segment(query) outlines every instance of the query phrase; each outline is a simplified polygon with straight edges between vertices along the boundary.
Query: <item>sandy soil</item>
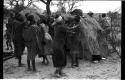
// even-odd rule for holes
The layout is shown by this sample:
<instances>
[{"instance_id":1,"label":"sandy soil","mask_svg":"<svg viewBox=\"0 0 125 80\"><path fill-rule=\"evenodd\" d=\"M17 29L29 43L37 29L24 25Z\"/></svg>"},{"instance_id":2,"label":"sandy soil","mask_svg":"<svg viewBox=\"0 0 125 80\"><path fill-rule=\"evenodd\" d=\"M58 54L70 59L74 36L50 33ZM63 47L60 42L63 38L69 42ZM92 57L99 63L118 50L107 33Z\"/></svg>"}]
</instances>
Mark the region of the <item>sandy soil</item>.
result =
<instances>
[{"instance_id":1,"label":"sandy soil","mask_svg":"<svg viewBox=\"0 0 125 80\"><path fill-rule=\"evenodd\" d=\"M71 68L70 65L70 61L68 61L68 63L65 69L64 68L64 72L68 75L64 77L59 78L62 79L118 79L120 80L121 76L121 60L117 57L119 56L115 55L111 57L108 57L108 59L104 60L97 64L94 64L89 61L81 60L80 61L80 66L77 68ZM30 78L35 79L55 79L55 76L54 78L53 73L55 69L53 66L52 60L50 55L49 57L48 55L50 62L50 64L49 65L45 65L41 63L41 59L40 58L36 58L36 65L38 72L35 73L29 72L26 71L27 68L26 63L26 54L23 55L23 59L22 62L26 65L23 67L18 67L17 64L17 60L14 58L8 60L4 62L3 63L3 71L4 75L3 73L5 79L32 79Z\"/></svg>"}]
</instances>

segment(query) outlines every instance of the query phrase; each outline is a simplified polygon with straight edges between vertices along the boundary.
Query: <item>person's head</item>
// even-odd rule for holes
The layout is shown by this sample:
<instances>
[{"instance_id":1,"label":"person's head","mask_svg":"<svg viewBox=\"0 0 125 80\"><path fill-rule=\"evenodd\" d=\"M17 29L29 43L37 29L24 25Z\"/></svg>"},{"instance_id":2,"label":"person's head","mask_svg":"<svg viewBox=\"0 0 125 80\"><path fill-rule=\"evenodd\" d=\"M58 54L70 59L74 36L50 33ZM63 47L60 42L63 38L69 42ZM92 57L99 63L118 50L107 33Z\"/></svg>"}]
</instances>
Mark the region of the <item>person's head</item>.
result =
<instances>
[{"instance_id":1,"label":"person's head","mask_svg":"<svg viewBox=\"0 0 125 80\"><path fill-rule=\"evenodd\" d=\"M50 17L49 23L52 24L54 21L54 17Z\"/></svg>"},{"instance_id":2,"label":"person's head","mask_svg":"<svg viewBox=\"0 0 125 80\"><path fill-rule=\"evenodd\" d=\"M76 23L80 22L80 16L76 15L78 16L75 16L75 20L74 18L75 22Z\"/></svg>"},{"instance_id":3,"label":"person's head","mask_svg":"<svg viewBox=\"0 0 125 80\"><path fill-rule=\"evenodd\" d=\"M47 26L43 23L41 23L40 26L44 27Z\"/></svg>"},{"instance_id":4,"label":"person's head","mask_svg":"<svg viewBox=\"0 0 125 80\"><path fill-rule=\"evenodd\" d=\"M18 12L15 16L15 19L18 21L23 22L24 20L23 16L19 13Z\"/></svg>"},{"instance_id":5,"label":"person's head","mask_svg":"<svg viewBox=\"0 0 125 80\"><path fill-rule=\"evenodd\" d=\"M10 17L13 18L15 17L15 14L12 10L10 13Z\"/></svg>"},{"instance_id":6,"label":"person's head","mask_svg":"<svg viewBox=\"0 0 125 80\"><path fill-rule=\"evenodd\" d=\"M26 19L27 19L30 14L31 13L26 13L25 15Z\"/></svg>"},{"instance_id":7,"label":"person's head","mask_svg":"<svg viewBox=\"0 0 125 80\"><path fill-rule=\"evenodd\" d=\"M74 21L76 23L80 22L80 16L83 16L83 13L81 9L76 9L71 12L69 13L73 16L75 16Z\"/></svg>"},{"instance_id":8,"label":"person's head","mask_svg":"<svg viewBox=\"0 0 125 80\"><path fill-rule=\"evenodd\" d=\"M27 20L30 21L31 26L33 24L35 24L35 20L33 15L29 15L28 17L27 15Z\"/></svg>"},{"instance_id":9,"label":"person's head","mask_svg":"<svg viewBox=\"0 0 125 80\"><path fill-rule=\"evenodd\" d=\"M60 13L56 13L54 16L55 20L56 19L61 15Z\"/></svg>"},{"instance_id":10,"label":"person's head","mask_svg":"<svg viewBox=\"0 0 125 80\"><path fill-rule=\"evenodd\" d=\"M47 24L48 22L47 21L47 17L44 15L39 15L40 19L40 20L37 21L37 23L38 25L42 23Z\"/></svg>"},{"instance_id":11,"label":"person's head","mask_svg":"<svg viewBox=\"0 0 125 80\"><path fill-rule=\"evenodd\" d=\"M83 16L83 13L81 9L76 9L71 12L69 13L72 15Z\"/></svg>"},{"instance_id":12,"label":"person's head","mask_svg":"<svg viewBox=\"0 0 125 80\"><path fill-rule=\"evenodd\" d=\"M91 17L93 17L94 13L93 12L90 12L86 14L89 15Z\"/></svg>"},{"instance_id":13,"label":"person's head","mask_svg":"<svg viewBox=\"0 0 125 80\"><path fill-rule=\"evenodd\" d=\"M107 16L106 15L104 12L102 15L103 18Z\"/></svg>"}]
</instances>

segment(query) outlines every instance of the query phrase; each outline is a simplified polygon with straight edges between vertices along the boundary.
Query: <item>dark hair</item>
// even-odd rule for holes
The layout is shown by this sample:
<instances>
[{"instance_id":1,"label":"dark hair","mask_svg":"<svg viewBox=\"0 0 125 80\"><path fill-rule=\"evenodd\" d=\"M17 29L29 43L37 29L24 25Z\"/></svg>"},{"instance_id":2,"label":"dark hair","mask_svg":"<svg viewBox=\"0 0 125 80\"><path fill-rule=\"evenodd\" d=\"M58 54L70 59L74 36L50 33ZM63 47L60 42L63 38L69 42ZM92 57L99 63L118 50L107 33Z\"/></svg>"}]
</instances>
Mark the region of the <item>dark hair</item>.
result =
<instances>
[{"instance_id":1,"label":"dark hair","mask_svg":"<svg viewBox=\"0 0 125 80\"><path fill-rule=\"evenodd\" d=\"M104 13L103 12L102 17L106 17L106 14Z\"/></svg>"},{"instance_id":2,"label":"dark hair","mask_svg":"<svg viewBox=\"0 0 125 80\"><path fill-rule=\"evenodd\" d=\"M25 15L26 19L30 14L31 13L26 13Z\"/></svg>"},{"instance_id":3,"label":"dark hair","mask_svg":"<svg viewBox=\"0 0 125 80\"><path fill-rule=\"evenodd\" d=\"M12 17L14 16L14 12L11 11L10 14L11 18Z\"/></svg>"},{"instance_id":4,"label":"dark hair","mask_svg":"<svg viewBox=\"0 0 125 80\"><path fill-rule=\"evenodd\" d=\"M47 24L47 17L43 15L39 15L40 19L41 20L38 20L37 24L38 24L42 23Z\"/></svg>"},{"instance_id":5,"label":"dark hair","mask_svg":"<svg viewBox=\"0 0 125 80\"><path fill-rule=\"evenodd\" d=\"M88 15L92 17L94 14L93 12L86 13L88 14Z\"/></svg>"},{"instance_id":6,"label":"dark hair","mask_svg":"<svg viewBox=\"0 0 125 80\"><path fill-rule=\"evenodd\" d=\"M83 15L83 13L81 9L76 9L71 12L69 13L72 15L84 16Z\"/></svg>"},{"instance_id":7,"label":"dark hair","mask_svg":"<svg viewBox=\"0 0 125 80\"><path fill-rule=\"evenodd\" d=\"M38 20L37 23L38 25L42 23L47 24L47 21L45 20Z\"/></svg>"},{"instance_id":8,"label":"dark hair","mask_svg":"<svg viewBox=\"0 0 125 80\"><path fill-rule=\"evenodd\" d=\"M61 15L57 13L58 14L55 14L54 18L57 18Z\"/></svg>"},{"instance_id":9,"label":"dark hair","mask_svg":"<svg viewBox=\"0 0 125 80\"><path fill-rule=\"evenodd\" d=\"M25 21L24 20L23 16L19 13L18 12L15 16L15 19L21 22Z\"/></svg>"},{"instance_id":10,"label":"dark hair","mask_svg":"<svg viewBox=\"0 0 125 80\"><path fill-rule=\"evenodd\" d=\"M30 23L30 24L34 24L35 22L34 16L32 15L28 15L27 18L28 21L29 19Z\"/></svg>"},{"instance_id":11,"label":"dark hair","mask_svg":"<svg viewBox=\"0 0 125 80\"><path fill-rule=\"evenodd\" d=\"M80 22L80 16L76 15L78 16L75 16L75 20L76 22Z\"/></svg>"}]
</instances>

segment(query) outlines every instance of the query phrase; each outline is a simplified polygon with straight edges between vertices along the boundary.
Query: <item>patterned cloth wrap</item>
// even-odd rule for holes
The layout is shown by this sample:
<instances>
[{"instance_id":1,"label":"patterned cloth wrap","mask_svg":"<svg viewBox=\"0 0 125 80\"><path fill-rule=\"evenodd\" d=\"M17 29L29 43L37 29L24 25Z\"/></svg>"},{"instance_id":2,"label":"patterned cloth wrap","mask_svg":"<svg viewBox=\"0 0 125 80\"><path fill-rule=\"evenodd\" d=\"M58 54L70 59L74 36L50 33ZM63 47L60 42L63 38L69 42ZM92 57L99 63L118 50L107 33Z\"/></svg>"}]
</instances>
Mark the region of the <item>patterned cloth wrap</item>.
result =
<instances>
[{"instance_id":1,"label":"patterned cloth wrap","mask_svg":"<svg viewBox=\"0 0 125 80\"><path fill-rule=\"evenodd\" d=\"M49 27L46 25L42 23L41 25L40 23L40 27L43 29L44 33L44 41L45 43L44 48L44 53L47 55L51 54L52 50L52 38L50 34L49 33Z\"/></svg>"},{"instance_id":2,"label":"patterned cloth wrap","mask_svg":"<svg viewBox=\"0 0 125 80\"><path fill-rule=\"evenodd\" d=\"M67 47L72 51L69 53L74 54L79 54L79 46L80 48L79 43L79 33L80 29L79 31L80 27L79 29L79 24L80 23L71 25L72 27L71 26L72 29L71 30L67 30L66 36L67 38L67 43L66 41L67 45L66 43Z\"/></svg>"},{"instance_id":3,"label":"patterned cloth wrap","mask_svg":"<svg viewBox=\"0 0 125 80\"><path fill-rule=\"evenodd\" d=\"M9 17L8 22L6 25L6 38L10 40L12 40L12 33L13 31L12 30L14 19L10 18Z\"/></svg>"},{"instance_id":4,"label":"patterned cloth wrap","mask_svg":"<svg viewBox=\"0 0 125 80\"><path fill-rule=\"evenodd\" d=\"M35 25L30 25L30 26L26 28L25 27L23 31L23 35L27 48L28 46L28 58L30 59L34 59L36 55L37 53L39 57L43 57L41 56L46 54L44 54L43 42L44 37L43 39L44 36L44 33L39 26Z\"/></svg>"}]
</instances>

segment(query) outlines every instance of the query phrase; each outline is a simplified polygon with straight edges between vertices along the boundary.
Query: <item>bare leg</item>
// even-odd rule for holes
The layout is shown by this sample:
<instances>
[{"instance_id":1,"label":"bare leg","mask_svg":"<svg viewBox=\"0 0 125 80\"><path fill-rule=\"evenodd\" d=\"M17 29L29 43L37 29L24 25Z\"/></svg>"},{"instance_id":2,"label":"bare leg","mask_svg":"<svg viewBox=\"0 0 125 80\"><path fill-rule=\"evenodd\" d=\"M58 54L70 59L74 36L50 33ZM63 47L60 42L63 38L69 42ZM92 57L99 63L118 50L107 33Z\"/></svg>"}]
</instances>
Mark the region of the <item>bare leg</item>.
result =
<instances>
[{"instance_id":1,"label":"bare leg","mask_svg":"<svg viewBox=\"0 0 125 80\"><path fill-rule=\"evenodd\" d=\"M44 64L49 64L49 61L46 55L43 55L43 59L42 63ZM45 59L47 62L45 63Z\"/></svg>"},{"instance_id":2,"label":"bare leg","mask_svg":"<svg viewBox=\"0 0 125 80\"><path fill-rule=\"evenodd\" d=\"M36 72L35 60L36 59L32 60L32 62L33 72Z\"/></svg>"},{"instance_id":3,"label":"bare leg","mask_svg":"<svg viewBox=\"0 0 125 80\"><path fill-rule=\"evenodd\" d=\"M27 64L28 68L27 71L31 71L30 60L27 60Z\"/></svg>"},{"instance_id":4,"label":"bare leg","mask_svg":"<svg viewBox=\"0 0 125 80\"><path fill-rule=\"evenodd\" d=\"M66 75L63 71L63 67L60 67L59 70L59 75L62 76L66 76Z\"/></svg>"},{"instance_id":5,"label":"bare leg","mask_svg":"<svg viewBox=\"0 0 125 80\"><path fill-rule=\"evenodd\" d=\"M7 47L6 50L9 50L9 41L7 39L6 43Z\"/></svg>"},{"instance_id":6,"label":"bare leg","mask_svg":"<svg viewBox=\"0 0 125 80\"><path fill-rule=\"evenodd\" d=\"M73 69L76 65L76 62L75 64L76 60L76 57L73 53L72 56L72 67Z\"/></svg>"},{"instance_id":7,"label":"bare leg","mask_svg":"<svg viewBox=\"0 0 125 80\"><path fill-rule=\"evenodd\" d=\"M19 67L21 67L21 63L22 65L21 60L21 56L19 56L18 59L18 63Z\"/></svg>"},{"instance_id":8,"label":"bare leg","mask_svg":"<svg viewBox=\"0 0 125 80\"><path fill-rule=\"evenodd\" d=\"M18 58L18 66L20 67L24 67L24 63L23 65L21 61L22 59L22 57L20 55Z\"/></svg>"},{"instance_id":9,"label":"bare leg","mask_svg":"<svg viewBox=\"0 0 125 80\"><path fill-rule=\"evenodd\" d=\"M42 63L45 64L45 56L42 57L43 59Z\"/></svg>"},{"instance_id":10,"label":"bare leg","mask_svg":"<svg viewBox=\"0 0 125 80\"><path fill-rule=\"evenodd\" d=\"M46 62L47 60L46 64L49 64L49 60L48 60L47 56L45 56Z\"/></svg>"},{"instance_id":11,"label":"bare leg","mask_svg":"<svg viewBox=\"0 0 125 80\"><path fill-rule=\"evenodd\" d=\"M11 42L9 42L9 46L11 47L11 51L13 49L12 46Z\"/></svg>"},{"instance_id":12,"label":"bare leg","mask_svg":"<svg viewBox=\"0 0 125 80\"><path fill-rule=\"evenodd\" d=\"M54 73L54 74L58 74L59 72L58 68L57 67Z\"/></svg>"},{"instance_id":13,"label":"bare leg","mask_svg":"<svg viewBox=\"0 0 125 80\"><path fill-rule=\"evenodd\" d=\"M59 78L60 76L59 72L59 68L56 68L56 69L54 73L55 77L58 77Z\"/></svg>"},{"instance_id":14,"label":"bare leg","mask_svg":"<svg viewBox=\"0 0 125 80\"><path fill-rule=\"evenodd\" d=\"M73 67L73 62L74 64L73 57L73 56L70 52L68 55L71 59L71 67Z\"/></svg>"}]
</instances>

